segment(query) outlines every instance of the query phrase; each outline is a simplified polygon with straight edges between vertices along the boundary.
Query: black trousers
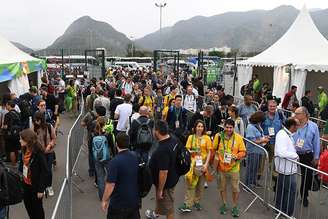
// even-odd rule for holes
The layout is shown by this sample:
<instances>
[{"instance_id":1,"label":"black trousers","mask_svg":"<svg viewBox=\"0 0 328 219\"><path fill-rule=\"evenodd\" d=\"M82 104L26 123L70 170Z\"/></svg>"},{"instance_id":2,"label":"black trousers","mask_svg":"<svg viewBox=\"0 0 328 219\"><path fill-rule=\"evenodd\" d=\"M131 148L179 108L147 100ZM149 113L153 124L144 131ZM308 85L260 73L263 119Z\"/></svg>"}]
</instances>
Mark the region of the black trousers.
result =
<instances>
[{"instance_id":1,"label":"black trousers","mask_svg":"<svg viewBox=\"0 0 328 219\"><path fill-rule=\"evenodd\" d=\"M42 199L38 199L37 197L37 193L32 190L32 186L24 184L24 204L30 219L45 219L45 214L44 212Z\"/></svg>"},{"instance_id":2,"label":"black trousers","mask_svg":"<svg viewBox=\"0 0 328 219\"><path fill-rule=\"evenodd\" d=\"M301 174L302 174L301 178L301 182L300 193L302 198L307 198L309 193L309 190L311 190L313 177L313 171L302 166L301 167ZM313 153L308 153L304 154L299 154L300 162L301 163L308 166L312 167L314 165L312 164L313 158Z\"/></svg>"},{"instance_id":3,"label":"black trousers","mask_svg":"<svg viewBox=\"0 0 328 219\"><path fill-rule=\"evenodd\" d=\"M132 209L113 209L109 208L107 216L107 219L140 219L140 215L139 210L138 208Z\"/></svg>"}]
</instances>

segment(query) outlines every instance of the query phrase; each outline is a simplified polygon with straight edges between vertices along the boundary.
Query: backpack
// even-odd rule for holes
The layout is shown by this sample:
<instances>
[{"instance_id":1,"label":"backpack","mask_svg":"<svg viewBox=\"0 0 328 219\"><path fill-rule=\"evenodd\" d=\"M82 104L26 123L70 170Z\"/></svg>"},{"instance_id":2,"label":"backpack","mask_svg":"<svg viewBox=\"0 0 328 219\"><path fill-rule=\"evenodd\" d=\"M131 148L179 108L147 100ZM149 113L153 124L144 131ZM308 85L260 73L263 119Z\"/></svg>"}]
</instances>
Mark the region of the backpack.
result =
<instances>
[{"instance_id":1,"label":"backpack","mask_svg":"<svg viewBox=\"0 0 328 219\"><path fill-rule=\"evenodd\" d=\"M141 155L137 155L138 157L139 164L138 169L138 180L139 196L142 198L146 197L149 192L150 192L153 182L152 178L152 174L151 170L149 166L149 162L144 161L144 160Z\"/></svg>"},{"instance_id":2,"label":"backpack","mask_svg":"<svg viewBox=\"0 0 328 219\"><path fill-rule=\"evenodd\" d=\"M47 123L49 123L54 126L56 121L54 119L54 113L51 111L53 110L47 109L45 113L45 118Z\"/></svg>"},{"instance_id":3,"label":"backpack","mask_svg":"<svg viewBox=\"0 0 328 219\"><path fill-rule=\"evenodd\" d=\"M153 142L153 136L152 131L149 125L150 121L150 119L147 120L147 122L141 123L139 119L136 119L136 122L140 125L138 129L137 134L136 144L139 146L150 148Z\"/></svg>"},{"instance_id":4,"label":"backpack","mask_svg":"<svg viewBox=\"0 0 328 219\"><path fill-rule=\"evenodd\" d=\"M11 111L7 113L13 115L8 126L7 130L7 137L18 140L20 138L19 134L22 130L21 122L20 120L20 116L18 112L14 111Z\"/></svg>"},{"instance_id":5,"label":"backpack","mask_svg":"<svg viewBox=\"0 0 328 219\"><path fill-rule=\"evenodd\" d=\"M13 205L22 202L24 190L23 189L23 178L19 173L12 170L8 168L3 164L5 163L0 162L0 207L8 206L9 205Z\"/></svg>"},{"instance_id":6,"label":"backpack","mask_svg":"<svg viewBox=\"0 0 328 219\"><path fill-rule=\"evenodd\" d=\"M102 162L107 161L110 159L110 155L107 137L103 135L98 135L100 136L95 136L92 140L92 148L93 156L96 162L97 161Z\"/></svg>"},{"instance_id":7,"label":"backpack","mask_svg":"<svg viewBox=\"0 0 328 219\"><path fill-rule=\"evenodd\" d=\"M176 151L176 171L179 176L181 176L186 174L189 172L191 165L191 155L189 151L185 146L178 142L174 147L173 151Z\"/></svg>"},{"instance_id":8,"label":"backpack","mask_svg":"<svg viewBox=\"0 0 328 219\"><path fill-rule=\"evenodd\" d=\"M33 115L33 108L31 103L30 105L30 102L26 99L20 99L18 106L19 106L21 112L20 112L22 120L23 119L24 121L24 119L28 119L29 117Z\"/></svg>"}]
</instances>

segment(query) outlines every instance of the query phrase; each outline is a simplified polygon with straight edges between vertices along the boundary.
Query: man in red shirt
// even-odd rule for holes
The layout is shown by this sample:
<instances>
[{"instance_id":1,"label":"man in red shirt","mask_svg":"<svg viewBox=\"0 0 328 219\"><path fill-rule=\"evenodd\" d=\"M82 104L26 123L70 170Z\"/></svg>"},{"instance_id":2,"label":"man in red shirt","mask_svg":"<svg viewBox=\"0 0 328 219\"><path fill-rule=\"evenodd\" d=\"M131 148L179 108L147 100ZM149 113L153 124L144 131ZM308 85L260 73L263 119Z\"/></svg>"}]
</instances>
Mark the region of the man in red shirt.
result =
<instances>
[{"instance_id":1,"label":"man in red shirt","mask_svg":"<svg viewBox=\"0 0 328 219\"><path fill-rule=\"evenodd\" d=\"M291 90L287 93L286 94L283 101L282 106L283 109L291 110L292 108L293 103L297 102L298 104L298 100L296 94L297 90L297 86L293 85L291 88Z\"/></svg>"}]
</instances>

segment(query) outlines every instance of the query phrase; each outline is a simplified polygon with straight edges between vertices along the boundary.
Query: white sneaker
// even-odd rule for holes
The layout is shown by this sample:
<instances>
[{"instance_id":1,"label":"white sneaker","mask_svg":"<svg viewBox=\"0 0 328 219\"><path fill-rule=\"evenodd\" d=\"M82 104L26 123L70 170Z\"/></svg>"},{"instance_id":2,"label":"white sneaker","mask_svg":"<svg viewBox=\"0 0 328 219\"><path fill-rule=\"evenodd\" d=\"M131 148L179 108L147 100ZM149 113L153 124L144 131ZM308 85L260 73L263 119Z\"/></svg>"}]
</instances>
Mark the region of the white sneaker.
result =
<instances>
[{"instance_id":1,"label":"white sneaker","mask_svg":"<svg viewBox=\"0 0 328 219\"><path fill-rule=\"evenodd\" d=\"M208 183L206 181L204 184L204 188L207 189L208 187Z\"/></svg>"},{"instance_id":2,"label":"white sneaker","mask_svg":"<svg viewBox=\"0 0 328 219\"><path fill-rule=\"evenodd\" d=\"M54 196L54 192L52 187L48 187L47 190L47 192L50 197Z\"/></svg>"},{"instance_id":3,"label":"white sneaker","mask_svg":"<svg viewBox=\"0 0 328 219\"><path fill-rule=\"evenodd\" d=\"M149 209L145 211L145 215L147 219L156 219L160 216L158 214L157 216L153 210L149 210Z\"/></svg>"}]
</instances>

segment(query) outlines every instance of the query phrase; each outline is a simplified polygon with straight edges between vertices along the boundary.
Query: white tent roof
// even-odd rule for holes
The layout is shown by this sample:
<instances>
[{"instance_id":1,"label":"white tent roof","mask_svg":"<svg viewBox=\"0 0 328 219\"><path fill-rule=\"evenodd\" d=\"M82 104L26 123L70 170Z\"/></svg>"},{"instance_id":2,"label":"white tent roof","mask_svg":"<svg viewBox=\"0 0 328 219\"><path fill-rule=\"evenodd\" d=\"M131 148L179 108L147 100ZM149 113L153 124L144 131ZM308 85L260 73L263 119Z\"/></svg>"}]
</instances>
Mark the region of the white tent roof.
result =
<instances>
[{"instance_id":1,"label":"white tent roof","mask_svg":"<svg viewBox=\"0 0 328 219\"><path fill-rule=\"evenodd\" d=\"M289 29L277 42L260 54L247 60L237 63L240 65L263 66L279 66L293 64L295 68L318 71L328 71L328 42L324 36L319 31L315 25L305 5L293 24Z\"/></svg>"},{"instance_id":2,"label":"white tent roof","mask_svg":"<svg viewBox=\"0 0 328 219\"><path fill-rule=\"evenodd\" d=\"M1 36L0 37L0 65L3 64L8 64L20 62L31 61L35 60L39 60L22 51L16 47L10 42L6 39Z\"/></svg>"}]
</instances>

